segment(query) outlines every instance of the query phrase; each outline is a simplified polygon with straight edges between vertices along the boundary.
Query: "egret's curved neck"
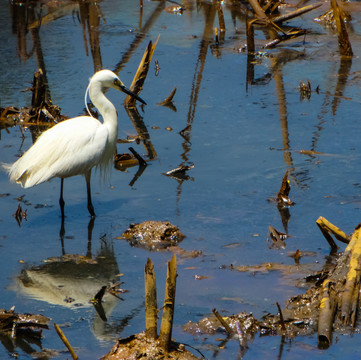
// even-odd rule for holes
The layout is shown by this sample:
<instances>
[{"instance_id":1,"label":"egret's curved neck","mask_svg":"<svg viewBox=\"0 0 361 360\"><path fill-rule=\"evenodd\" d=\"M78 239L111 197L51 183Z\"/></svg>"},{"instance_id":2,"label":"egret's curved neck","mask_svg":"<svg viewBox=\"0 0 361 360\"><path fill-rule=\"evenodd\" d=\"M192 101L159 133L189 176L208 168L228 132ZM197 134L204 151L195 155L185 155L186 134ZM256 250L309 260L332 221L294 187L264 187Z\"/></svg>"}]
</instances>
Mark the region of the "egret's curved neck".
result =
<instances>
[{"instance_id":1,"label":"egret's curved neck","mask_svg":"<svg viewBox=\"0 0 361 360\"><path fill-rule=\"evenodd\" d=\"M103 118L103 123L108 126L114 131L117 132L118 121L117 120L117 112L113 104L108 100L104 94L102 84L98 81L94 81L90 83L89 90L89 96L92 102L96 107Z\"/></svg>"}]
</instances>

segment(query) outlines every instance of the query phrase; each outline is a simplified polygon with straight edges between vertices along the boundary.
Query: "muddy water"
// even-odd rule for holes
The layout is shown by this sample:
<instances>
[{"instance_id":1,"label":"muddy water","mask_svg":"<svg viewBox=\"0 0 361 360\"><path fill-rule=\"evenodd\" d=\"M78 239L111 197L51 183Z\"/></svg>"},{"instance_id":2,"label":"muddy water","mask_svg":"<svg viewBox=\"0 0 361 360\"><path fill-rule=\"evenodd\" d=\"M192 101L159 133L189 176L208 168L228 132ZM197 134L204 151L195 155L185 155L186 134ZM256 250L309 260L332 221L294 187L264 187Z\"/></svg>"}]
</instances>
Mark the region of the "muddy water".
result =
<instances>
[{"instance_id":1,"label":"muddy water","mask_svg":"<svg viewBox=\"0 0 361 360\"><path fill-rule=\"evenodd\" d=\"M340 60L337 38L332 31L312 21L327 9L323 8L291 21L290 25L309 29L308 35L267 51L261 50L267 33L256 29L258 55L252 60L241 49L245 41L244 14L224 3L225 35L216 47L213 28L219 26L217 12L211 3L184 2L186 9L182 15L170 14L157 2L144 2L142 15L135 1L105 1L81 8L75 3L68 5L51 18L45 17L39 30L26 30L23 25L39 18L40 10L1 3L1 67L0 106L29 106L32 93L22 91L30 86L34 71L40 67L46 70L52 101L62 108L63 114L71 117L82 113L88 78L99 68L118 69L123 82L129 86L147 43L160 37L154 56L160 67L158 75L153 61L142 95L149 105L139 110L157 156L135 182L136 167L124 172L113 170L110 181L102 183L93 175L93 202L97 215L92 232L88 231L89 218L86 206L85 182L81 177L65 180L66 219L64 236L60 237L59 179L27 190L9 182L5 173L0 172L0 281L2 292L0 308L15 306L18 312L40 313L48 316L62 327L81 358L98 358L109 350L115 338L144 330L143 271L147 256L153 260L156 269L159 303L163 298L166 263L173 255L169 252L152 252L132 247L125 241L117 239L131 223L149 220L167 220L178 226L187 237L178 245L186 250L200 250L203 255L196 258L179 258L174 338L199 348L207 358L228 359L238 357L239 342L231 340L219 347L226 334L195 338L181 330L188 320L197 321L216 308L224 315L245 311L259 317L268 312L276 312L276 302L283 304L286 299L303 291L296 286L296 276L277 272L261 273L239 273L228 269L229 265L255 265L267 262L295 264L289 253L298 250L312 252L312 256L302 258L301 263L321 268L330 250L314 222L322 215L349 234L360 221L360 111L360 15L355 8L349 30L354 53L352 60ZM357 334L352 337L338 335L328 351L317 350L317 336L283 341L277 337L255 337L244 358L339 358L345 354L360 356ZM285 231L277 205L267 200L276 196L286 169L289 173L292 199L296 204L289 209L288 233L292 236L287 240L285 249L270 249L266 242L268 225ZM32 144L31 132L16 127L1 129L0 162L12 162ZM128 292L122 296L123 301L108 297L105 301L108 322L101 320L88 300L108 281L120 278ZM90 255L101 260L97 266L72 268L66 264L51 264L45 260L64 254ZM123 95L109 91L108 96L116 106L120 117L119 138L137 134L123 107ZM59 350L58 358L68 357L53 329L44 332L42 348ZM23 360L32 357L26 354L40 349L34 343L30 349L16 343L13 347L0 348L1 359L16 351ZM195 164L187 180L179 181L162 174L181 165ZM176 111L156 105L168 96L175 85L178 89L174 99ZM313 91L309 100L300 100L299 83L310 80ZM19 227L13 216L19 203L28 216ZM146 147L131 143L137 151L146 156ZM118 153L126 152L129 145L118 144ZM324 154L303 154L299 150L313 150ZM43 9L43 15L54 10L50 5ZM178 133L190 125L185 137ZM65 303L65 297L73 297L75 302ZM87 12L93 20L88 27ZM254 66L246 66L249 59Z\"/></svg>"}]
</instances>

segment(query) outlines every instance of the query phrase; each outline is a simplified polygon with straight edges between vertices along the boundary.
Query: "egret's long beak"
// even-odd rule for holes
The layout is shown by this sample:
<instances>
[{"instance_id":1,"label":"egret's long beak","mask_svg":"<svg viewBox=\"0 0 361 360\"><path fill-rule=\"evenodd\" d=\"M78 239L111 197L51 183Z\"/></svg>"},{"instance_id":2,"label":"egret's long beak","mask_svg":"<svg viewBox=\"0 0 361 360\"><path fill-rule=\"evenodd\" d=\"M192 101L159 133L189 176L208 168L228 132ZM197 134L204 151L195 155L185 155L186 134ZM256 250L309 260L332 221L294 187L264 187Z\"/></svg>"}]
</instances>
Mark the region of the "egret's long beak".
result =
<instances>
[{"instance_id":1,"label":"egret's long beak","mask_svg":"<svg viewBox=\"0 0 361 360\"><path fill-rule=\"evenodd\" d=\"M122 83L120 85L119 83L120 90L136 99L137 100L146 105L147 105L146 102L137 95L130 90Z\"/></svg>"}]
</instances>

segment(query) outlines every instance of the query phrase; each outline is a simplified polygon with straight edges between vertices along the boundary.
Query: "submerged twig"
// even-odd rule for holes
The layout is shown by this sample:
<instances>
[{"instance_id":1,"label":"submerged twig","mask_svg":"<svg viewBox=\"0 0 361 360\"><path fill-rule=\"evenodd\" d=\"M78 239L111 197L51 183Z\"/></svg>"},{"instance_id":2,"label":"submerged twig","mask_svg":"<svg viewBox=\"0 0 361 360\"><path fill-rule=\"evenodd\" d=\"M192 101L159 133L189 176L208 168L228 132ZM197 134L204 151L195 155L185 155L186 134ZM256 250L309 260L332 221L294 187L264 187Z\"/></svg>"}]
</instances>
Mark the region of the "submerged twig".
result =
<instances>
[{"instance_id":1,"label":"submerged twig","mask_svg":"<svg viewBox=\"0 0 361 360\"><path fill-rule=\"evenodd\" d=\"M54 327L58 335L64 344L68 349L73 359L73 360L77 360L78 358L78 357L75 353L71 346L66 337L60 328L56 323L54 323Z\"/></svg>"}]
</instances>

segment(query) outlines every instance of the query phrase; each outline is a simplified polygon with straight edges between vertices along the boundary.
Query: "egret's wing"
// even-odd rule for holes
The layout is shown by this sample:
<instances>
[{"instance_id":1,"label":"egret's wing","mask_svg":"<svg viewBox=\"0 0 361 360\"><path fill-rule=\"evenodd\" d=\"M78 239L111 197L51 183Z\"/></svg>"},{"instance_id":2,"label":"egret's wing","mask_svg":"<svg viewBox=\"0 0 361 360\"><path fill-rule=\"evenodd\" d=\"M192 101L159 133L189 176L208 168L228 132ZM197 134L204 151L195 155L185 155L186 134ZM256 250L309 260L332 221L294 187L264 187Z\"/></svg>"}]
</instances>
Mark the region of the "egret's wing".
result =
<instances>
[{"instance_id":1,"label":"egret's wing","mask_svg":"<svg viewBox=\"0 0 361 360\"><path fill-rule=\"evenodd\" d=\"M10 180L19 182L25 187L30 187L55 177L62 177L62 178L85 173L94 166L98 165L102 158L102 149L105 148L108 141L108 132L107 127L94 118L84 116L64 121L60 123L43 133L29 150L17 161L12 165L9 171Z\"/></svg>"}]
</instances>

